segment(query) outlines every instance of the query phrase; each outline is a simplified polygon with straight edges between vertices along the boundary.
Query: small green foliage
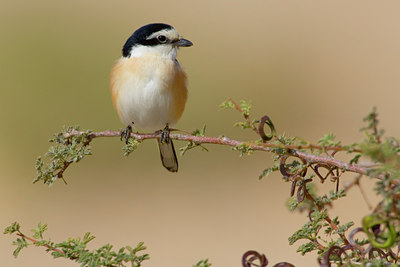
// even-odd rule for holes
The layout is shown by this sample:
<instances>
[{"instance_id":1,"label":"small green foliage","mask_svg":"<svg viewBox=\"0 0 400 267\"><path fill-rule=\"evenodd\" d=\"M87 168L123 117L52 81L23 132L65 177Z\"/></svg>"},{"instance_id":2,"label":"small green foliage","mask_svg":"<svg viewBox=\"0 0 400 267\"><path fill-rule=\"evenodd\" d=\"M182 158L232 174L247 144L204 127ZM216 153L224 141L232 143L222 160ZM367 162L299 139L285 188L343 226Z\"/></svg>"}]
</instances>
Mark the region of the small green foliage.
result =
<instances>
[{"instance_id":1,"label":"small green foliage","mask_svg":"<svg viewBox=\"0 0 400 267\"><path fill-rule=\"evenodd\" d=\"M355 152L358 148L359 144L357 143L353 143L348 145L343 145L342 147L347 153L351 153Z\"/></svg>"},{"instance_id":2,"label":"small green foliage","mask_svg":"<svg viewBox=\"0 0 400 267\"><path fill-rule=\"evenodd\" d=\"M391 217L396 218L400 218L400 142L396 138L390 137L383 138L384 131L378 128L378 124L379 122L377 118L378 115L375 108L363 119L368 124L360 130L365 133L366 137L359 145L362 152L362 156L368 157L372 161L376 163L376 166L367 170L367 175L371 177L381 177L375 184L375 190L383 199L380 203L379 208L375 211L384 215L391 214ZM398 220L393 220L393 223L398 224Z\"/></svg>"},{"instance_id":3,"label":"small green foliage","mask_svg":"<svg viewBox=\"0 0 400 267\"><path fill-rule=\"evenodd\" d=\"M240 104L238 105L235 103L230 99L229 99L220 104L220 108L223 109L238 109L243 115L243 116L247 117L250 115L251 107L252 107L251 103L244 100L240 100Z\"/></svg>"},{"instance_id":4,"label":"small green foliage","mask_svg":"<svg viewBox=\"0 0 400 267\"><path fill-rule=\"evenodd\" d=\"M15 222L10 225L11 226L6 227L3 233L6 234L12 234L16 233L19 237L14 241L11 243L16 246L18 247L13 251L13 254L15 258L18 257L19 254L21 250L29 245L20 230L20 224L17 222Z\"/></svg>"},{"instance_id":5,"label":"small green foliage","mask_svg":"<svg viewBox=\"0 0 400 267\"><path fill-rule=\"evenodd\" d=\"M196 136L200 136L204 137L205 135L206 129L206 125L202 125L204 126L200 129L195 129L192 133L192 135Z\"/></svg>"},{"instance_id":6,"label":"small green foliage","mask_svg":"<svg viewBox=\"0 0 400 267\"><path fill-rule=\"evenodd\" d=\"M3 233L4 234L12 234L16 232L21 233L20 230L20 224L17 222L15 222L10 225L11 226L6 227Z\"/></svg>"},{"instance_id":7,"label":"small green foliage","mask_svg":"<svg viewBox=\"0 0 400 267\"><path fill-rule=\"evenodd\" d=\"M280 166L279 162L275 162L273 166L270 167L265 169L259 176L260 181L262 178L267 177L270 173L274 172L279 171L279 166Z\"/></svg>"},{"instance_id":8,"label":"small green foliage","mask_svg":"<svg viewBox=\"0 0 400 267\"><path fill-rule=\"evenodd\" d=\"M354 225L354 222L350 221L351 222L348 222L342 225L338 225L338 230L337 230L332 233L336 233L339 234L344 235L348 229Z\"/></svg>"},{"instance_id":9,"label":"small green foliage","mask_svg":"<svg viewBox=\"0 0 400 267\"><path fill-rule=\"evenodd\" d=\"M278 136L277 141L281 144L286 146L288 145L292 145L296 139L295 137L289 137L284 134L282 134Z\"/></svg>"},{"instance_id":10,"label":"small green foliage","mask_svg":"<svg viewBox=\"0 0 400 267\"><path fill-rule=\"evenodd\" d=\"M80 263L82 267L91 267L106 266L110 267L119 266L127 266L140 267L143 261L149 259L149 254L144 254L138 255L138 253L146 249L142 241L134 248L129 246L123 247L116 251L112 250L113 246L109 244L104 245L97 249L91 251L87 249L87 244L96 238L89 233L87 233L81 238L69 238L65 241L56 244L49 240L43 239L43 234L47 229L47 224L42 225L40 222L37 228L31 230L34 233L33 238L28 238L27 236L20 232L20 225L16 222L5 229L4 234L12 234L16 232L19 237L12 243L17 246L13 253L16 258L21 250L29 245L35 244L33 245L40 247L45 247L47 251L51 251L51 255L55 258L66 258Z\"/></svg>"},{"instance_id":11,"label":"small green foliage","mask_svg":"<svg viewBox=\"0 0 400 267\"><path fill-rule=\"evenodd\" d=\"M396 267L400 266L396 263L393 263L386 260L388 259L382 258L376 253L373 254L377 257L371 260L366 260L362 261L362 265L358 264L351 265L351 267L365 266L372 267Z\"/></svg>"},{"instance_id":12,"label":"small green foliage","mask_svg":"<svg viewBox=\"0 0 400 267\"><path fill-rule=\"evenodd\" d=\"M335 136L331 133L332 134L327 134L323 137L318 140L318 144L323 147L336 147L340 145L342 143L339 141L335 141Z\"/></svg>"},{"instance_id":13,"label":"small green foliage","mask_svg":"<svg viewBox=\"0 0 400 267\"><path fill-rule=\"evenodd\" d=\"M131 153L136 150L141 143L142 141L139 140L132 137L130 137L127 141L127 142L123 148L124 154L125 156L129 156L130 154Z\"/></svg>"},{"instance_id":14,"label":"small green foliage","mask_svg":"<svg viewBox=\"0 0 400 267\"><path fill-rule=\"evenodd\" d=\"M300 246L296 251L299 252L303 255L316 249L319 254L324 253L326 249L332 246L342 246L346 244L342 238L345 234L354 223L350 222L340 225L337 217L330 221L335 225L335 228L329 223L327 211L325 208L320 211L317 207L311 209L310 217L311 216L310 220L300 229L295 232L289 239L290 246L291 245L298 241L304 239L309 241L309 242ZM331 193L331 199L337 199L339 195ZM324 237L330 237L330 240L324 240ZM339 235L339 237L337 238L331 235ZM323 231L324 236L320 235Z\"/></svg>"},{"instance_id":15,"label":"small green foliage","mask_svg":"<svg viewBox=\"0 0 400 267\"><path fill-rule=\"evenodd\" d=\"M346 194L344 190L340 190L337 192L330 190L329 193L329 195L325 195L315 198L315 202L317 205L324 206L332 203L333 201L346 196Z\"/></svg>"},{"instance_id":16,"label":"small green foliage","mask_svg":"<svg viewBox=\"0 0 400 267\"><path fill-rule=\"evenodd\" d=\"M319 230L325 223L325 219L327 216L327 212L325 208L322 212L316 209L315 208L311 214L311 216L312 220L307 222L302 228L298 230L290 237L289 238L289 244L292 245L297 241L303 239L313 241L317 240L317 235Z\"/></svg>"},{"instance_id":17,"label":"small green foliage","mask_svg":"<svg viewBox=\"0 0 400 267\"><path fill-rule=\"evenodd\" d=\"M247 120L243 121L234 123L234 127L239 127L243 129L254 129L255 126L254 125L256 124L256 120L250 121Z\"/></svg>"},{"instance_id":18,"label":"small green foliage","mask_svg":"<svg viewBox=\"0 0 400 267\"><path fill-rule=\"evenodd\" d=\"M288 137L284 135L286 134L281 134L272 142L271 143L279 146L274 147L271 147L271 152L275 153L274 160L279 160L283 155L287 154L288 150L287 146L292 145L295 143L296 138L292 137Z\"/></svg>"},{"instance_id":19,"label":"small green foliage","mask_svg":"<svg viewBox=\"0 0 400 267\"><path fill-rule=\"evenodd\" d=\"M240 155L241 158L244 155L251 155L254 151L251 146L250 146L246 143L242 143L234 147L232 147L232 150L237 151L239 151Z\"/></svg>"},{"instance_id":20,"label":"small green foliage","mask_svg":"<svg viewBox=\"0 0 400 267\"><path fill-rule=\"evenodd\" d=\"M324 229L325 234L330 235L335 231L332 227L332 226L328 224L328 226L327 224L325 229L325 231ZM340 222L339 221L337 216L332 219L333 224L337 225L335 226L339 225Z\"/></svg>"},{"instance_id":21,"label":"small green foliage","mask_svg":"<svg viewBox=\"0 0 400 267\"><path fill-rule=\"evenodd\" d=\"M298 202L296 197L291 197L287 199L286 204L290 211L292 211L296 210L301 202Z\"/></svg>"},{"instance_id":22,"label":"small green foliage","mask_svg":"<svg viewBox=\"0 0 400 267\"><path fill-rule=\"evenodd\" d=\"M43 234L47 229L47 224L42 225L40 221L37 228L33 228L32 231L34 234L33 233L33 238L38 239L43 239Z\"/></svg>"},{"instance_id":23,"label":"small green foliage","mask_svg":"<svg viewBox=\"0 0 400 267\"><path fill-rule=\"evenodd\" d=\"M361 153L356 153L353 158L348 162L351 164L357 164L362 155Z\"/></svg>"},{"instance_id":24,"label":"small green foliage","mask_svg":"<svg viewBox=\"0 0 400 267\"><path fill-rule=\"evenodd\" d=\"M180 148L181 153L182 157L187 151L192 149L196 147L201 147L203 151L207 151L209 150L202 145L198 143L191 141L189 141L186 145L186 146ZM202 125L204 126L200 129L195 129L191 134L194 136L198 136L205 137L206 125Z\"/></svg>"},{"instance_id":25,"label":"small green foliage","mask_svg":"<svg viewBox=\"0 0 400 267\"><path fill-rule=\"evenodd\" d=\"M250 120L250 115L251 107L252 107L251 103L244 100L241 100L239 104L230 99L228 100L223 102L220 106L221 109L235 109L240 112L243 116L245 120L243 121L238 122L234 123L234 127L240 127L243 129L250 129L255 130L257 129L256 125L258 122L258 120L252 119L254 120Z\"/></svg>"},{"instance_id":26,"label":"small green foliage","mask_svg":"<svg viewBox=\"0 0 400 267\"><path fill-rule=\"evenodd\" d=\"M380 143L381 140L380 140L384 133L384 130L378 129L378 124L379 122L377 118L378 116L376 109L376 107L373 107L373 110L362 120L368 124L364 127L360 129L362 131L366 134L367 138L370 143Z\"/></svg>"},{"instance_id":27,"label":"small green foliage","mask_svg":"<svg viewBox=\"0 0 400 267\"><path fill-rule=\"evenodd\" d=\"M382 143L377 144L379 143L364 142L360 144L360 146L365 155L371 158L375 162L383 163L386 164L390 163L391 164L390 168L395 168L400 166L400 159L399 152L400 150L399 143L395 138L391 138L386 140Z\"/></svg>"},{"instance_id":28,"label":"small green foliage","mask_svg":"<svg viewBox=\"0 0 400 267\"><path fill-rule=\"evenodd\" d=\"M50 186L58 179L64 179L64 172L71 163L78 162L88 155L91 155L91 148L89 144L91 140L90 134L91 130L79 131L79 126L65 128L59 133L55 134L54 138L48 141L55 144L50 147L48 151L45 155L45 160L44 162L40 156L36 162L36 166L37 176L33 183L40 181Z\"/></svg>"},{"instance_id":29,"label":"small green foliage","mask_svg":"<svg viewBox=\"0 0 400 267\"><path fill-rule=\"evenodd\" d=\"M192 266L195 267L209 267L213 265L207 261L209 260L207 259L203 260L201 260L197 263L194 265Z\"/></svg>"},{"instance_id":30,"label":"small green foliage","mask_svg":"<svg viewBox=\"0 0 400 267\"><path fill-rule=\"evenodd\" d=\"M221 103L219 107L221 108L219 109L235 109L235 105L233 104L232 100L228 99L230 100L227 100Z\"/></svg>"},{"instance_id":31,"label":"small green foliage","mask_svg":"<svg viewBox=\"0 0 400 267\"><path fill-rule=\"evenodd\" d=\"M13 255L16 259L17 258L21 250L29 245L26 239L22 237L23 238L18 238L14 241L11 243L16 246L18 247L13 251Z\"/></svg>"},{"instance_id":32,"label":"small green foliage","mask_svg":"<svg viewBox=\"0 0 400 267\"><path fill-rule=\"evenodd\" d=\"M251 112L252 105L251 103L244 100L240 100L240 107L244 116L249 116L250 114L250 110Z\"/></svg>"},{"instance_id":33,"label":"small green foliage","mask_svg":"<svg viewBox=\"0 0 400 267\"><path fill-rule=\"evenodd\" d=\"M310 211L310 220L299 230L294 233L289 239L289 243L292 245L297 241L303 239L310 241L302 245L296 250L303 255L316 249L319 254L320 254L325 252L329 247L336 246L343 246L345 243L342 238L350 227L354 225L354 222L349 222L342 225L339 223L338 216L330 220L325 207L330 205L334 201L342 197L345 197L345 191L341 190L337 192L330 191L329 195L325 195L318 197L316 195L316 191L312 189L312 184L307 184L307 189L309 194L312 195L313 201L306 199L299 203L296 197L291 198L288 203L290 209L306 210ZM331 240L323 240L329 236ZM324 236L320 234L324 232ZM332 235L339 235L337 237Z\"/></svg>"},{"instance_id":34,"label":"small green foliage","mask_svg":"<svg viewBox=\"0 0 400 267\"><path fill-rule=\"evenodd\" d=\"M308 242L304 244L300 245L296 251L297 252L301 253L302 257L303 256L309 252L311 252L318 249L318 246L314 243L310 241L311 242Z\"/></svg>"}]
</instances>

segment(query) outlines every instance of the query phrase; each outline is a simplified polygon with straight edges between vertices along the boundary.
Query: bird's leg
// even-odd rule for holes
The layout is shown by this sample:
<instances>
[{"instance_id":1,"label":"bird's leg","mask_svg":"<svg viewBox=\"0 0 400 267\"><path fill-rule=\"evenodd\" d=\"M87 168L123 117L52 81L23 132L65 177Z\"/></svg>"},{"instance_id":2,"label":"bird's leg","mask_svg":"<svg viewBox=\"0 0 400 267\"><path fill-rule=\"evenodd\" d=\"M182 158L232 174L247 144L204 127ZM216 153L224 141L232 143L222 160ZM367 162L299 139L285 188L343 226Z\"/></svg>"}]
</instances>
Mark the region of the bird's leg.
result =
<instances>
[{"instance_id":1,"label":"bird's leg","mask_svg":"<svg viewBox=\"0 0 400 267\"><path fill-rule=\"evenodd\" d=\"M160 131L161 136L160 139L161 143L168 143L170 142L169 133L170 135L170 130L168 125L168 123L164 129Z\"/></svg>"},{"instance_id":2,"label":"bird's leg","mask_svg":"<svg viewBox=\"0 0 400 267\"><path fill-rule=\"evenodd\" d=\"M121 142L124 137L126 144L128 144L128 140L130 137L132 132L132 128L131 125L129 125L125 128L127 129L122 130L120 136L120 138Z\"/></svg>"}]
</instances>

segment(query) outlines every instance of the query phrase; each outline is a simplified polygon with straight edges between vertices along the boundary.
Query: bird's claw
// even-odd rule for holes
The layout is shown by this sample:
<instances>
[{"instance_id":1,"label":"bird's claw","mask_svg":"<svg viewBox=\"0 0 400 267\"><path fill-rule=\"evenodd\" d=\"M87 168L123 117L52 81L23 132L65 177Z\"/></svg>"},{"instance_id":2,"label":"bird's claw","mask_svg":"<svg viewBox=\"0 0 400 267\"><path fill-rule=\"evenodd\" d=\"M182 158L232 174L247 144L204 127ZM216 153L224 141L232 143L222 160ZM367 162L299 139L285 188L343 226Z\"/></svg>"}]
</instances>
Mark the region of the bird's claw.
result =
<instances>
[{"instance_id":1,"label":"bird's claw","mask_svg":"<svg viewBox=\"0 0 400 267\"><path fill-rule=\"evenodd\" d=\"M170 130L168 125L168 123L164 129L159 131L160 135L161 135L160 138L161 143L169 143L170 141L170 136L169 138Z\"/></svg>"},{"instance_id":2,"label":"bird's claw","mask_svg":"<svg viewBox=\"0 0 400 267\"><path fill-rule=\"evenodd\" d=\"M128 143L128 141L130 137L132 132L132 128L131 125L129 125L125 128L127 129L121 130L120 138L121 142L124 138L127 145Z\"/></svg>"}]
</instances>

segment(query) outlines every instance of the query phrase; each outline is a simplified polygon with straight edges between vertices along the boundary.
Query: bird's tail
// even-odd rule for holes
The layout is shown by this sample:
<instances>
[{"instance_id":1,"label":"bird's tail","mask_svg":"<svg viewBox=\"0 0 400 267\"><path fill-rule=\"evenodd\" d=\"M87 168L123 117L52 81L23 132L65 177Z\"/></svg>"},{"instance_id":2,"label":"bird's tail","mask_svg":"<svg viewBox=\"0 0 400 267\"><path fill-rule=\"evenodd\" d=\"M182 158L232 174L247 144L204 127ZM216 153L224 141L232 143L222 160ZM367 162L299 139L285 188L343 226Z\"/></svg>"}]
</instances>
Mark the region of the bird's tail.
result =
<instances>
[{"instance_id":1,"label":"bird's tail","mask_svg":"<svg viewBox=\"0 0 400 267\"><path fill-rule=\"evenodd\" d=\"M178 163L174 147L172 140L168 138L168 140L161 140L159 137L157 140L158 142L160 153L161 160L164 167L169 171L173 172L177 172L178 170Z\"/></svg>"}]
</instances>

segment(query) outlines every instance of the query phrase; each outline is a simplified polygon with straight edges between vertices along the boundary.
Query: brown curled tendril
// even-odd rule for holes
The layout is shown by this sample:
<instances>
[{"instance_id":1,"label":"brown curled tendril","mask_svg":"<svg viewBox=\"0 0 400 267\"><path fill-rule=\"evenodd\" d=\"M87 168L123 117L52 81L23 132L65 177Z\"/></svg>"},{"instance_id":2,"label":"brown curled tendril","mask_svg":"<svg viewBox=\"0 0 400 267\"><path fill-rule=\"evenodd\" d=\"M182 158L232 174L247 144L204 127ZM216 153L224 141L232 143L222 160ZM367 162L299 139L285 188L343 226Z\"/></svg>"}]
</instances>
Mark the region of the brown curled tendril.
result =
<instances>
[{"instance_id":1,"label":"brown curled tendril","mask_svg":"<svg viewBox=\"0 0 400 267\"><path fill-rule=\"evenodd\" d=\"M259 121L259 123L257 131L260 136L264 142L271 140L275 135L276 137L276 131L274 125L269 117L270 116L264 115ZM270 135L266 135L264 129L264 124L267 124L270 129L271 134Z\"/></svg>"},{"instance_id":2,"label":"brown curled tendril","mask_svg":"<svg viewBox=\"0 0 400 267\"><path fill-rule=\"evenodd\" d=\"M323 257L318 259L319 263L321 267L329 267L331 266L330 257L334 255L338 257L340 263L340 267L342 265L342 261L341 256L343 254L347 257L348 257L347 254L344 249L338 246L333 246L328 249L328 250L324 255Z\"/></svg>"},{"instance_id":3,"label":"brown curled tendril","mask_svg":"<svg viewBox=\"0 0 400 267\"><path fill-rule=\"evenodd\" d=\"M253 267L251 266L260 267L265 267L268 265L268 261L265 255L261 254L256 251L250 250L243 254L242 259L242 266L245 267ZM287 262L281 262L274 265L272 266L275 267L296 267L292 264ZM254 262L258 260L258 263Z\"/></svg>"},{"instance_id":4,"label":"brown curled tendril","mask_svg":"<svg viewBox=\"0 0 400 267\"><path fill-rule=\"evenodd\" d=\"M381 258L379 259L384 259L388 260L387 256L389 255L387 254L382 250L378 248L373 247L369 250L368 255L369 259L372 259L376 257L374 256L373 252L377 252L379 257Z\"/></svg>"},{"instance_id":5,"label":"brown curled tendril","mask_svg":"<svg viewBox=\"0 0 400 267\"><path fill-rule=\"evenodd\" d=\"M333 175L334 170L337 170L337 167L333 167L326 164L316 164L316 165L312 167L312 168L317 176L320 178L322 184L330 175ZM324 168L328 170L328 173L324 176L323 177L319 171L319 168ZM338 172L337 175L339 174Z\"/></svg>"},{"instance_id":6,"label":"brown curled tendril","mask_svg":"<svg viewBox=\"0 0 400 267\"><path fill-rule=\"evenodd\" d=\"M296 189L296 186L298 179L294 179L292 182L290 194L290 197L293 197L294 194Z\"/></svg>"},{"instance_id":7,"label":"brown curled tendril","mask_svg":"<svg viewBox=\"0 0 400 267\"><path fill-rule=\"evenodd\" d=\"M275 267L295 267L295 266L287 262L282 262L278 263L272 266Z\"/></svg>"},{"instance_id":8,"label":"brown curled tendril","mask_svg":"<svg viewBox=\"0 0 400 267\"><path fill-rule=\"evenodd\" d=\"M362 249L362 247L358 244L355 242L354 237L357 233L361 232L365 233L362 227L358 227L354 229L353 229L349 235L348 240L351 246L355 248L356 248L361 251Z\"/></svg>"},{"instance_id":9,"label":"brown curled tendril","mask_svg":"<svg viewBox=\"0 0 400 267\"><path fill-rule=\"evenodd\" d=\"M289 172L287 167L285 167L286 160L291 156L285 155L281 157L280 162L279 169L281 173L285 178L289 178L294 177L298 175L304 178L307 172L307 167L304 168L297 172L298 173L293 173L293 174ZM304 165L308 163L303 159L301 159Z\"/></svg>"},{"instance_id":10,"label":"brown curled tendril","mask_svg":"<svg viewBox=\"0 0 400 267\"><path fill-rule=\"evenodd\" d=\"M297 195L297 200L299 203L303 201L306 195L307 191L306 185L307 183L312 181L312 179L307 179L302 181L298 188Z\"/></svg>"},{"instance_id":11,"label":"brown curled tendril","mask_svg":"<svg viewBox=\"0 0 400 267\"><path fill-rule=\"evenodd\" d=\"M261 254L256 251L250 250L243 254L242 259L242 266L245 267L250 267L255 266L264 267L268 265L268 261L265 255L263 254ZM259 261L259 263L254 263L254 261Z\"/></svg>"}]
</instances>

